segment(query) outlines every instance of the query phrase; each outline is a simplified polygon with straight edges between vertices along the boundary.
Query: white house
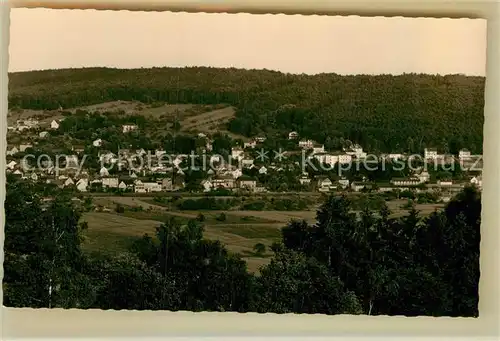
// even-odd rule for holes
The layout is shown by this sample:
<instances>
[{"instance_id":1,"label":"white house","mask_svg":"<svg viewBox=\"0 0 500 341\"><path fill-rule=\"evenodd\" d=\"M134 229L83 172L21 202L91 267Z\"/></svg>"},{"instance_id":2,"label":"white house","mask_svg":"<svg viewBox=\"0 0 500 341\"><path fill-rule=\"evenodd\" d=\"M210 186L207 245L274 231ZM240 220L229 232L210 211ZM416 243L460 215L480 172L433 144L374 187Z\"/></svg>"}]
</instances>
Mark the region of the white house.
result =
<instances>
[{"instance_id":1,"label":"white house","mask_svg":"<svg viewBox=\"0 0 500 341\"><path fill-rule=\"evenodd\" d=\"M204 180L200 183L203 190L203 192L210 192L212 190L213 186L212 182L209 180Z\"/></svg>"},{"instance_id":2,"label":"white house","mask_svg":"<svg viewBox=\"0 0 500 341\"><path fill-rule=\"evenodd\" d=\"M48 132L46 131L42 131L44 132L40 132L39 135L40 138L46 138L48 136Z\"/></svg>"},{"instance_id":3,"label":"white house","mask_svg":"<svg viewBox=\"0 0 500 341\"><path fill-rule=\"evenodd\" d=\"M242 148L236 147L231 149L231 155L232 159L239 160L243 158L244 156L244 152Z\"/></svg>"},{"instance_id":4,"label":"white house","mask_svg":"<svg viewBox=\"0 0 500 341\"><path fill-rule=\"evenodd\" d=\"M352 162L352 156L347 154L339 154L338 157L338 162L341 164L347 164Z\"/></svg>"},{"instance_id":5,"label":"white house","mask_svg":"<svg viewBox=\"0 0 500 341\"><path fill-rule=\"evenodd\" d=\"M421 182L419 178L415 177L412 177L408 178L394 178L389 182L395 186L415 186L421 184Z\"/></svg>"},{"instance_id":6,"label":"white house","mask_svg":"<svg viewBox=\"0 0 500 341\"><path fill-rule=\"evenodd\" d=\"M362 147L358 144L355 144L349 148L345 149L345 152L346 154L351 156L352 157L356 157L357 159L361 159L366 158L366 155L368 155L364 152Z\"/></svg>"},{"instance_id":7,"label":"white house","mask_svg":"<svg viewBox=\"0 0 500 341\"><path fill-rule=\"evenodd\" d=\"M242 159L241 161L242 167L249 168L251 168L254 164L254 160L252 159Z\"/></svg>"},{"instance_id":8,"label":"white house","mask_svg":"<svg viewBox=\"0 0 500 341\"><path fill-rule=\"evenodd\" d=\"M259 170L259 174L267 174L267 168L263 166L263 168L262 166Z\"/></svg>"},{"instance_id":9,"label":"white house","mask_svg":"<svg viewBox=\"0 0 500 341\"><path fill-rule=\"evenodd\" d=\"M34 147L30 144L21 144L19 149L20 149L21 152L24 152L26 149Z\"/></svg>"},{"instance_id":10,"label":"white house","mask_svg":"<svg viewBox=\"0 0 500 341\"><path fill-rule=\"evenodd\" d=\"M134 192L139 193L144 193L145 191L145 187L142 181L138 179L134 183Z\"/></svg>"},{"instance_id":11,"label":"white house","mask_svg":"<svg viewBox=\"0 0 500 341\"><path fill-rule=\"evenodd\" d=\"M244 148L255 148L257 144L258 143L254 140L253 140L249 142L245 142L244 144Z\"/></svg>"},{"instance_id":12,"label":"white house","mask_svg":"<svg viewBox=\"0 0 500 341\"><path fill-rule=\"evenodd\" d=\"M119 184L119 182L118 178L114 177L104 177L106 178L102 178L102 187L117 188Z\"/></svg>"},{"instance_id":13,"label":"white house","mask_svg":"<svg viewBox=\"0 0 500 341\"><path fill-rule=\"evenodd\" d=\"M429 160L429 159L433 159L434 160L438 158L438 153L436 149L434 148L425 148L424 151L424 159Z\"/></svg>"},{"instance_id":14,"label":"white house","mask_svg":"<svg viewBox=\"0 0 500 341\"><path fill-rule=\"evenodd\" d=\"M296 131L293 131L288 134L288 139L291 140L296 139L300 136L299 135Z\"/></svg>"},{"instance_id":15,"label":"white house","mask_svg":"<svg viewBox=\"0 0 500 341\"><path fill-rule=\"evenodd\" d=\"M144 182L143 185L146 193L154 192L161 192L162 190L162 186L161 182Z\"/></svg>"},{"instance_id":16,"label":"white house","mask_svg":"<svg viewBox=\"0 0 500 341\"><path fill-rule=\"evenodd\" d=\"M76 184L77 190L81 192L86 192L88 187L88 179L84 178L82 178L78 180Z\"/></svg>"},{"instance_id":17,"label":"white house","mask_svg":"<svg viewBox=\"0 0 500 341\"><path fill-rule=\"evenodd\" d=\"M254 191L257 185L257 184L256 180L244 177L240 177L237 181L238 185L239 188L244 189L251 191Z\"/></svg>"},{"instance_id":18,"label":"white house","mask_svg":"<svg viewBox=\"0 0 500 341\"><path fill-rule=\"evenodd\" d=\"M102 139L99 138L99 139L94 140L93 142L93 146L96 147L101 147L103 143Z\"/></svg>"},{"instance_id":19,"label":"white house","mask_svg":"<svg viewBox=\"0 0 500 341\"><path fill-rule=\"evenodd\" d=\"M131 132L137 130L138 126L136 125L122 125L122 132L125 133Z\"/></svg>"},{"instance_id":20,"label":"white house","mask_svg":"<svg viewBox=\"0 0 500 341\"><path fill-rule=\"evenodd\" d=\"M16 167L17 163L16 161L11 161L7 164L6 168L7 166L7 169L13 170Z\"/></svg>"},{"instance_id":21,"label":"white house","mask_svg":"<svg viewBox=\"0 0 500 341\"><path fill-rule=\"evenodd\" d=\"M118 187L120 190L124 190L128 187L127 186L123 181L121 181L118 186Z\"/></svg>"},{"instance_id":22,"label":"white house","mask_svg":"<svg viewBox=\"0 0 500 341\"><path fill-rule=\"evenodd\" d=\"M237 168L238 169L235 169L230 172L232 177L235 179L236 179L242 176L242 174L243 174L241 169Z\"/></svg>"},{"instance_id":23,"label":"white house","mask_svg":"<svg viewBox=\"0 0 500 341\"><path fill-rule=\"evenodd\" d=\"M18 169L16 170L12 173L12 174L20 176L23 176L23 172Z\"/></svg>"},{"instance_id":24,"label":"white house","mask_svg":"<svg viewBox=\"0 0 500 341\"><path fill-rule=\"evenodd\" d=\"M310 184L311 180L307 175L302 175L299 179L299 183L302 185L306 185Z\"/></svg>"},{"instance_id":25,"label":"white house","mask_svg":"<svg viewBox=\"0 0 500 341\"><path fill-rule=\"evenodd\" d=\"M100 176L103 177L109 176L109 172L107 168L106 167L102 167L99 172Z\"/></svg>"},{"instance_id":26,"label":"white house","mask_svg":"<svg viewBox=\"0 0 500 341\"><path fill-rule=\"evenodd\" d=\"M318 191L322 192L326 192L331 190L333 187L333 182L328 178L320 178L318 181Z\"/></svg>"},{"instance_id":27,"label":"white house","mask_svg":"<svg viewBox=\"0 0 500 341\"><path fill-rule=\"evenodd\" d=\"M15 147L13 147L9 150L6 152L6 154L11 156L16 154L20 151L19 150L18 148L14 146Z\"/></svg>"},{"instance_id":28,"label":"white house","mask_svg":"<svg viewBox=\"0 0 500 341\"><path fill-rule=\"evenodd\" d=\"M342 178L337 181L341 187L345 189L346 188L348 187L350 182L349 181L349 180L344 177Z\"/></svg>"},{"instance_id":29,"label":"white house","mask_svg":"<svg viewBox=\"0 0 500 341\"><path fill-rule=\"evenodd\" d=\"M322 153L315 154L314 153L312 157L322 164L326 164L332 166L334 166L339 160L339 159L338 155L335 155L327 153L322 152Z\"/></svg>"},{"instance_id":30,"label":"white house","mask_svg":"<svg viewBox=\"0 0 500 341\"><path fill-rule=\"evenodd\" d=\"M473 177L470 179L470 183L477 186L477 187L481 188L482 186L482 177L480 176L476 176L478 177Z\"/></svg>"},{"instance_id":31,"label":"white house","mask_svg":"<svg viewBox=\"0 0 500 341\"><path fill-rule=\"evenodd\" d=\"M51 125L50 124L51 129L55 129L54 130L59 128L60 125L59 124L56 120L52 120Z\"/></svg>"},{"instance_id":32,"label":"white house","mask_svg":"<svg viewBox=\"0 0 500 341\"><path fill-rule=\"evenodd\" d=\"M429 181L430 180L430 176L428 172L426 171L422 171L421 173L417 175L417 177L421 183L424 183Z\"/></svg>"},{"instance_id":33,"label":"white house","mask_svg":"<svg viewBox=\"0 0 500 341\"><path fill-rule=\"evenodd\" d=\"M438 186L452 186L453 184L453 182L449 180L441 180L437 182Z\"/></svg>"},{"instance_id":34,"label":"white house","mask_svg":"<svg viewBox=\"0 0 500 341\"><path fill-rule=\"evenodd\" d=\"M74 181L69 177L64 181L64 182L63 186L65 187L73 185L75 185Z\"/></svg>"},{"instance_id":35,"label":"white house","mask_svg":"<svg viewBox=\"0 0 500 341\"><path fill-rule=\"evenodd\" d=\"M471 152L469 150L465 149L461 149L459 152L459 159L462 160L467 160L471 158Z\"/></svg>"},{"instance_id":36,"label":"white house","mask_svg":"<svg viewBox=\"0 0 500 341\"><path fill-rule=\"evenodd\" d=\"M304 149L312 149L314 145L314 141L310 140L302 140L298 142L299 147L300 147Z\"/></svg>"},{"instance_id":37,"label":"white house","mask_svg":"<svg viewBox=\"0 0 500 341\"><path fill-rule=\"evenodd\" d=\"M319 153L323 153L325 152L324 145L313 145L313 149L312 153L314 154Z\"/></svg>"},{"instance_id":38,"label":"white house","mask_svg":"<svg viewBox=\"0 0 500 341\"><path fill-rule=\"evenodd\" d=\"M387 158L394 161L396 160L400 160L404 158L404 155L399 153L392 153L387 155Z\"/></svg>"}]
</instances>

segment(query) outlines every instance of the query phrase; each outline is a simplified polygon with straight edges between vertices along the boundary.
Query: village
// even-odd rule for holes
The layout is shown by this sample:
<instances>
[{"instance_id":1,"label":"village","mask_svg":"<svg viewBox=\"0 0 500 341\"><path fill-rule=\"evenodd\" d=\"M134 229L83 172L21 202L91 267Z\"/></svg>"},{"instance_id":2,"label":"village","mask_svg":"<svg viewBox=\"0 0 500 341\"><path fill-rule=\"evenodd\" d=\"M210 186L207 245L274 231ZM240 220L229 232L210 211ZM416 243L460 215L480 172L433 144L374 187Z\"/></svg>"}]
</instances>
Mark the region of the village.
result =
<instances>
[{"instance_id":1,"label":"village","mask_svg":"<svg viewBox=\"0 0 500 341\"><path fill-rule=\"evenodd\" d=\"M91 146L72 146L72 154L60 156L48 156L50 151L37 149L38 142L48 137L52 132L57 131L63 118L43 124L34 119L20 120L8 127L8 132L25 141L16 145L8 144L7 157L7 173L35 183L54 184L60 188L71 189L80 192L126 192L130 193L191 192L208 193L219 190L234 192L259 193L274 192L259 179L277 179L280 173L294 174L288 181L295 183L277 192L322 192L349 191L353 192L368 191L384 192L413 190L417 192L434 191L441 193L444 202L467 185L474 185L482 189L482 155L473 155L467 149L463 149L456 155L440 153L435 149L425 148L423 155L416 156L402 153L370 155L359 145L354 143L340 152L326 151L324 146L310 139L300 139L298 132L289 132L287 139L296 143L299 151L281 150L273 154L258 148L267 138L257 137L240 145L232 146L226 158L213 152L212 141L206 134L198 133L196 137L205 139L205 145L197 155L180 154L173 155L161 149L151 150L120 149L113 151L103 149L104 140L98 138L93 140ZM371 180L365 175L352 176L352 168L361 163L368 169L370 164L406 167L411 164L412 159L419 159L427 167L417 167L406 176L392 177L389 181ZM464 169L466 175L458 179L448 178L432 179L429 168L457 164ZM197 179L195 186L187 186L185 173L199 170L204 177ZM125 124L121 126L122 135L138 131L138 125ZM85 152L90 149L97 154L97 160L90 167Z\"/></svg>"}]
</instances>

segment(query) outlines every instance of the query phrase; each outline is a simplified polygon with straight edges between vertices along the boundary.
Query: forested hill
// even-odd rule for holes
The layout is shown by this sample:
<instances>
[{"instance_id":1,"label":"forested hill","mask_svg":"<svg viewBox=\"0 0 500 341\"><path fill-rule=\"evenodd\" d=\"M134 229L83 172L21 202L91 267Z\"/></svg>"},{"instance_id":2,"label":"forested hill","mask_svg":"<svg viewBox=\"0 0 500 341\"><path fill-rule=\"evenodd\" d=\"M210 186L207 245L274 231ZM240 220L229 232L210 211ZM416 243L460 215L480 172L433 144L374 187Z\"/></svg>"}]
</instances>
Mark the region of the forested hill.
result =
<instances>
[{"instance_id":1,"label":"forested hill","mask_svg":"<svg viewBox=\"0 0 500 341\"><path fill-rule=\"evenodd\" d=\"M366 149L386 152L405 151L419 152L425 147L438 147L444 152L455 152L464 147L476 153L482 153L484 90L484 78L459 75L438 76L417 74L368 76L369 75L342 76L334 74L304 75L294 75L265 70L251 70L193 67L189 68L159 68L126 70L103 68L72 69L15 73L10 74L9 107L36 109L51 109L75 107L117 100L136 100L149 103L156 102L206 104L228 103L236 108L236 116L230 124L230 131L248 136L260 134L284 134L291 130L297 130L303 137L307 137L336 146L346 139L359 143Z\"/></svg>"}]
</instances>

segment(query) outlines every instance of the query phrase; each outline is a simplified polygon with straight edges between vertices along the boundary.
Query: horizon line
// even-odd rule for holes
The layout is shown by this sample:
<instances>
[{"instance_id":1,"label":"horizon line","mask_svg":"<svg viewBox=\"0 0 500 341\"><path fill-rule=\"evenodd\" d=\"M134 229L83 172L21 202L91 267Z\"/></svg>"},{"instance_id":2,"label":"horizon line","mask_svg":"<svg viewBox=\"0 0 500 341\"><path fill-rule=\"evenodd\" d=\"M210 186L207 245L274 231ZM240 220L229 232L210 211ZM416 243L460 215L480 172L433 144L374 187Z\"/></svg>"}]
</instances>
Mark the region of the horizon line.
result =
<instances>
[{"instance_id":1,"label":"horizon line","mask_svg":"<svg viewBox=\"0 0 500 341\"><path fill-rule=\"evenodd\" d=\"M12 71L8 71L8 75L13 74L17 74L33 72L62 71L72 70L75 71L89 69L105 69L125 71L131 71L149 69L187 69L194 68L217 69L229 69L249 71L265 71L277 73L285 75L293 75L298 76L302 75L311 76L327 75L348 76L393 76L416 75L439 76L443 77L448 76L458 76L473 77L486 78L486 75L461 73L460 72L454 73L448 73L444 74L438 73L413 72L391 73L338 73L334 72L302 73L285 72L273 69L259 68L248 68L228 66L217 66L195 65L188 65L184 66L158 66L136 67L125 67L103 66L91 66L71 67L39 69L26 70Z\"/></svg>"}]
</instances>

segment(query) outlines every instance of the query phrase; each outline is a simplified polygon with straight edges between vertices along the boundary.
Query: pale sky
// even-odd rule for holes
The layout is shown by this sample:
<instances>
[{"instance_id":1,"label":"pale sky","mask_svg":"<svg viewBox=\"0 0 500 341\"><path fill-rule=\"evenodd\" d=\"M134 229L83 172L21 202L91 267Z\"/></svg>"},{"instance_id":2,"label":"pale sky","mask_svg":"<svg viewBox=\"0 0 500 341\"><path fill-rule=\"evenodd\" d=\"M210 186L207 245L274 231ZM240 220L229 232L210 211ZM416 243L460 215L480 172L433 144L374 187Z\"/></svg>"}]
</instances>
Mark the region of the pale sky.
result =
<instances>
[{"instance_id":1,"label":"pale sky","mask_svg":"<svg viewBox=\"0 0 500 341\"><path fill-rule=\"evenodd\" d=\"M174 66L203 66L269 69L292 73L385 74L418 73L484 75L486 60L486 20L477 19L390 18L306 16L151 12L76 10L27 9L18 8L11 11L9 71L105 66L123 68Z\"/></svg>"}]
</instances>

